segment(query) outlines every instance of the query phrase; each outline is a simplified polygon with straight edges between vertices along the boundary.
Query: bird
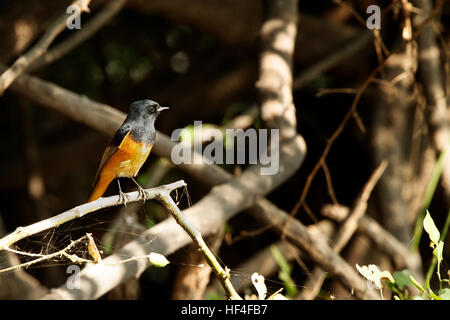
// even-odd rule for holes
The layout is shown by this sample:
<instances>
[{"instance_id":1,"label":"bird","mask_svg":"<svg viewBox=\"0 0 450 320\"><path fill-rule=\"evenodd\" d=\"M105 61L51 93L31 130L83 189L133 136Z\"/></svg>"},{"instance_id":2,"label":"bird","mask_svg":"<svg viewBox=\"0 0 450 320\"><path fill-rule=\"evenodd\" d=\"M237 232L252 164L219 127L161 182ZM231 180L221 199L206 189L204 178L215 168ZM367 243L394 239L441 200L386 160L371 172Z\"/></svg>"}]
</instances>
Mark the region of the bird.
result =
<instances>
[{"instance_id":1,"label":"bird","mask_svg":"<svg viewBox=\"0 0 450 320\"><path fill-rule=\"evenodd\" d=\"M140 169L147 159L152 149L156 137L155 122L160 112L170 108L160 106L160 104L150 99L145 99L132 102L130 105L130 110L126 118L109 143L104 152L98 169L92 185L93 189L89 198L88 202L92 202L102 197L108 187L113 180L117 178L131 178L138 187L139 195L145 199L147 194L144 189L133 178L137 176ZM117 179L119 190L120 201L126 205L128 197L122 191L119 179Z\"/></svg>"}]
</instances>

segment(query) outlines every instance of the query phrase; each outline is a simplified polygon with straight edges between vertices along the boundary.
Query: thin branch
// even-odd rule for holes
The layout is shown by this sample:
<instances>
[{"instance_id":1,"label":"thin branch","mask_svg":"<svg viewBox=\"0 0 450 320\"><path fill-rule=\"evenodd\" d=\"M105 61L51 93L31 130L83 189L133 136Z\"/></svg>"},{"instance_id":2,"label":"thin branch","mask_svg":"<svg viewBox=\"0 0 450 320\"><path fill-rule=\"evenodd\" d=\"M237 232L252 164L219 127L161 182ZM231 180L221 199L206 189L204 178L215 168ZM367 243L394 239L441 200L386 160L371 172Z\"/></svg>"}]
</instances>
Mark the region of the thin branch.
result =
<instances>
[{"instance_id":1,"label":"thin branch","mask_svg":"<svg viewBox=\"0 0 450 320\"><path fill-rule=\"evenodd\" d=\"M194 226L185 216L178 207L173 200L168 194L161 194L159 199L164 205L169 212L174 218L177 222L188 234L191 238L198 246L203 253L208 263L215 273L219 279L231 300L237 300L243 300L242 299L235 290L232 284L231 285L229 270L222 268L221 264L217 260L214 255L204 241L201 234Z\"/></svg>"},{"instance_id":2,"label":"thin branch","mask_svg":"<svg viewBox=\"0 0 450 320\"><path fill-rule=\"evenodd\" d=\"M82 259L74 255L70 255L66 252L75 246L80 243L87 239L86 235L74 241L73 241L67 246L61 250L51 254L47 255L39 255L40 257L31 261L0 270L0 273L4 273L10 271L21 268L26 268L37 263L49 260L57 257L64 256L68 258L74 262L91 262L90 260ZM8 247L6 250L11 251Z\"/></svg>"},{"instance_id":3,"label":"thin branch","mask_svg":"<svg viewBox=\"0 0 450 320\"><path fill-rule=\"evenodd\" d=\"M356 94L357 92L357 90L353 88L321 88L317 90L316 97L321 97L325 95L332 94L342 93L347 94Z\"/></svg>"},{"instance_id":4,"label":"thin branch","mask_svg":"<svg viewBox=\"0 0 450 320\"><path fill-rule=\"evenodd\" d=\"M327 143L319 159L311 172L308 176L300 197L294 206L290 213L290 217L294 217L302 206L305 200L312 182L318 171L321 167L322 162L326 159L331 148L335 141L339 136L354 113L355 113L360 100L363 94L368 87L374 80L376 75L383 70L384 66L390 58L402 50L409 42L404 42L401 46L391 53L384 59L383 64L379 64L369 75L358 89L349 109L333 134L327 141ZM430 14L418 27L413 35L413 39L415 39L419 36L422 29L434 16L442 6L446 0L441 0Z\"/></svg>"},{"instance_id":5,"label":"thin branch","mask_svg":"<svg viewBox=\"0 0 450 320\"><path fill-rule=\"evenodd\" d=\"M5 90L13 83L15 79L27 69L27 67L43 54L54 40L66 27L66 21L68 17L66 13L64 13L53 22L47 29L45 33L39 41L28 51L17 59L10 68L9 68L0 75L0 96L2 96ZM80 10L73 14L73 18L78 17L83 12L89 12L88 6L91 0L77 0L71 4L77 6Z\"/></svg>"},{"instance_id":6,"label":"thin branch","mask_svg":"<svg viewBox=\"0 0 450 320\"><path fill-rule=\"evenodd\" d=\"M354 267L350 266L340 255L333 251L326 240L322 237L318 237L317 234L312 232L297 219L292 219L289 214L283 211L265 199L259 199L249 213L255 218L266 223L271 223L276 225L279 233L284 234L288 241L297 246L304 251L320 266L332 275L337 277L347 288L351 289L358 298L363 299L371 299L375 300L379 298L376 293L368 289L365 282L355 271Z\"/></svg>"},{"instance_id":7,"label":"thin branch","mask_svg":"<svg viewBox=\"0 0 450 320\"><path fill-rule=\"evenodd\" d=\"M257 272L267 278L275 273L280 267L274 258L271 248L272 246L276 246L287 261L296 259L308 258L301 250L286 241L279 240L262 249L237 266L233 268L233 272L231 276L232 281L236 289L239 291L243 290L248 287L251 283L250 277L243 277L242 274L249 274L253 272ZM334 223L329 220L323 220L307 227L309 231L319 237L324 237L329 240L335 230ZM218 285L217 281L211 284L207 291L217 290ZM309 273L306 269L304 273Z\"/></svg>"},{"instance_id":8,"label":"thin branch","mask_svg":"<svg viewBox=\"0 0 450 320\"><path fill-rule=\"evenodd\" d=\"M373 173L365 185L352 210L348 217L338 230L334 239L332 249L338 254L345 246L353 235L357 228L359 220L362 218L366 211L367 207L367 203L371 193L377 182L387 167L387 162L383 161ZM319 267L316 267L310 277L308 278L306 287L304 291L301 295L307 298L312 299L316 297L319 292L326 277L326 273Z\"/></svg>"},{"instance_id":9,"label":"thin branch","mask_svg":"<svg viewBox=\"0 0 450 320\"><path fill-rule=\"evenodd\" d=\"M331 199L334 204L338 204L339 202L337 199L334 189L332 181L331 174L327 165L325 161L323 162L322 163L322 168L324 172L326 180L328 193Z\"/></svg>"},{"instance_id":10,"label":"thin branch","mask_svg":"<svg viewBox=\"0 0 450 320\"><path fill-rule=\"evenodd\" d=\"M340 252L345 246L353 235L357 228L358 222L362 217L365 213L367 208L368 200L376 184L381 177L388 165L387 161L383 161L377 168L373 173L367 182L364 186L360 196L358 198L352 211L347 218L338 231L334 242L333 249L336 252Z\"/></svg>"},{"instance_id":11,"label":"thin branch","mask_svg":"<svg viewBox=\"0 0 450 320\"><path fill-rule=\"evenodd\" d=\"M388 231L382 227L379 223L369 216L366 215L361 218L358 223L358 227L357 231L366 234L376 245L379 248L393 259L396 266L399 269L407 268L412 271L420 269L420 256L414 254L410 254L408 247L404 245ZM322 209L322 214L328 217L339 222L345 219L345 218L350 212L350 208L340 205L339 206L333 205L325 205ZM421 276L418 273L417 276Z\"/></svg>"},{"instance_id":12,"label":"thin branch","mask_svg":"<svg viewBox=\"0 0 450 320\"><path fill-rule=\"evenodd\" d=\"M351 41L340 49L334 52L325 58L314 64L300 74L294 79L293 84L293 89L298 90L319 75L324 73L333 67L339 65L343 60L347 59L363 48L369 44L373 36L371 31L366 31L361 34L355 39Z\"/></svg>"},{"instance_id":13,"label":"thin branch","mask_svg":"<svg viewBox=\"0 0 450 320\"><path fill-rule=\"evenodd\" d=\"M48 289L42 285L39 281L24 270L20 269L17 269L6 276L3 276L1 282L2 292L0 295L0 299L39 299L39 297L48 292ZM12 252L2 251L0 255L1 264L3 268L20 264L19 258ZM4 236L5 232L2 218L0 216L0 236Z\"/></svg>"},{"instance_id":14,"label":"thin branch","mask_svg":"<svg viewBox=\"0 0 450 320\"><path fill-rule=\"evenodd\" d=\"M29 66L28 70L33 71L37 70L54 62L91 37L117 15L126 4L127 0L115 0L107 2L104 8L84 25L80 30L74 33L70 37L54 47L37 59Z\"/></svg>"},{"instance_id":15,"label":"thin branch","mask_svg":"<svg viewBox=\"0 0 450 320\"><path fill-rule=\"evenodd\" d=\"M175 276L172 293L170 299L177 300L201 300L205 296L205 292L209 282L210 284L212 269L206 263L204 256L198 254L198 249L197 244L193 243L186 248L186 254L180 263L181 265L178 269ZM222 244L225 228L220 226L217 231L207 236L205 240L209 245L213 252L218 252ZM239 292L235 282L230 271L230 279L236 291ZM222 287L221 281L216 276L215 279L217 284ZM234 266L232 271L235 271Z\"/></svg>"},{"instance_id":16,"label":"thin branch","mask_svg":"<svg viewBox=\"0 0 450 320\"><path fill-rule=\"evenodd\" d=\"M105 198L101 198L95 201L83 204L72 209L64 212L55 216L30 225L25 227L19 227L12 233L0 239L0 251L7 248L18 241L27 237L49 229L57 227L62 224L75 219L82 217L87 214L105 208L119 205L122 203L118 195ZM170 184L146 190L148 194L148 199L159 199L160 195L165 192L174 190L185 186L185 182L181 180ZM142 200L137 191L126 194L129 196L129 202L133 202Z\"/></svg>"},{"instance_id":17,"label":"thin branch","mask_svg":"<svg viewBox=\"0 0 450 320\"><path fill-rule=\"evenodd\" d=\"M366 79L360 87L357 92L350 108L345 115L343 119L335 131L332 135L327 141L327 143L319 159L316 163L311 172L308 176L304 187L299 199L294 206L290 213L290 217L294 217L303 204L309 191L310 186L318 171L322 166L322 164L326 159L330 151L332 146L337 138L338 138L348 122L356 110L358 104L364 92L378 72L382 69L382 65L379 65Z\"/></svg>"}]
</instances>

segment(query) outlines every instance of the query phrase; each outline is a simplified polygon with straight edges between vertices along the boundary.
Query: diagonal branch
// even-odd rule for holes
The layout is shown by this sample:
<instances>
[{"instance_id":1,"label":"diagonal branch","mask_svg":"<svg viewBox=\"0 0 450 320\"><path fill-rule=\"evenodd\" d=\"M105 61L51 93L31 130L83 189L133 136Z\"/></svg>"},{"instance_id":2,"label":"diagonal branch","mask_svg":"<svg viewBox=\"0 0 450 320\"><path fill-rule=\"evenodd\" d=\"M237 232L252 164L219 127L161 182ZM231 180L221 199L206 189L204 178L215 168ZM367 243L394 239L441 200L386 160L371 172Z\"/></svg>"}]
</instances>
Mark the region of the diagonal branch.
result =
<instances>
[{"instance_id":1,"label":"diagonal branch","mask_svg":"<svg viewBox=\"0 0 450 320\"><path fill-rule=\"evenodd\" d=\"M358 226L359 221L364 215L366 211L368 203L368 200L377 182L387 167L387 162L383 161L378 167L371 176L363 188L360 195L356 201L351 213L348 216L339 229L334 237L332 249L337 253L341 252L355 232ZM314 299L319 292L326 277L326 273L322 271L318 266L313 271L308 280L302 295L305 298L310 299Z\"/></svg>"},{"instance_id":2,"label":"diagonal branch","mask_svg":"<svg viewBox=\"0 0 450 320\"><path fill-rule=\"evenodd\" d=\"M40 40L28 51L17 59L10 68L9 68L0 75L0 96L2 96L5 90L13 83L15 79L27 69L27 67L43 54L54 40L66 27L67 14L65 12L53 22L47 29L47 30ZM80 10L74 14L74 17L80 16L82 12L89 12L88 6L91 0L76 0L73 5L77 6Z\"/></svg>"},{"instance_id":3,"label":"diagonal branch","mask_svg":"<svg viewBox=\"0 0 450 320\"><path fill-rule=\"evenodd\" d=\"M34 71L48 65L61 58L84 41L88 39L92 36L113 18L118 14L125 4L127 0L115 0L107 3L104 8L84 25L82 29L76 32L64 41L52 48L43 55L37 59L29 66L28 71Z\"/></svg>"},{"instance_id":4,"label":"diagonal branch","mask_svg":"<svg viewBox=\"0 0 450 320\"><path fill-rule=\"evenodd\" d=\"M167 194L160 195L158 198L164 205L180 226L184 227L183 228L197 245L200 249L204 255L208 263L216 274L223 287L226 291L230 299L235 300L242 300L242 299L235 290L230 280L230 275L228 270L223 268L220 263L216 260L215 256L211 251L203 239L201 234L192 224L180 210L171 197Z\"/></svg>"}]
</instances>

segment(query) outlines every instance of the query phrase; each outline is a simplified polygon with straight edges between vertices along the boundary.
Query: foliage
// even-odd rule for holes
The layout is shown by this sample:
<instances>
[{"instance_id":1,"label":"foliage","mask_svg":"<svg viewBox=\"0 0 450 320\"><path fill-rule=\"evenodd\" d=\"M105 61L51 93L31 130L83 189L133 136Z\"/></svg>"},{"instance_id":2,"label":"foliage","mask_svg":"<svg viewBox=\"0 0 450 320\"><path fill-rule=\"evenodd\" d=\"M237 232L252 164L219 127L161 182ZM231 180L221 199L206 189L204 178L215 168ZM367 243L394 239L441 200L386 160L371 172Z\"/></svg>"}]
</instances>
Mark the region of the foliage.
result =
<instances>
[{"instance_id":1,"label":"foliage","mask_svg":"<svg viewBox=\"0 0 450 320\"><path fill-rule=\"evenodd\" d=\"M443 288L443 284L449 286L450 280L450 269L448 273L449 278L446 279L441 277L441 266L443 259L443 252L444 244L443 239L430 214L427 209L423 222L423 228L428 235L430 240L430 246L433 250L433 255L437 265L437 269L436 273L439 281L439 290L435 294L430 285L430 280L428 276L424 287L410 274L409 270L396 271L392 277L389 271L380 271L379 267L375 265L363 266L356 265L357 270L369 281L370 285L379 290L383 299L382 290L383 286L381 282L382 280L386 282L386 286L392 291L396 300L407 300L409 299L418 300L426 298L432 300L450 300L450 287ZM416 296L410 297L407 288L414 286L419 290L420 294ZM447 223L444 229L446 232ZM434 270L430 266L430 270Z\"/></svg>"}]
</instances>

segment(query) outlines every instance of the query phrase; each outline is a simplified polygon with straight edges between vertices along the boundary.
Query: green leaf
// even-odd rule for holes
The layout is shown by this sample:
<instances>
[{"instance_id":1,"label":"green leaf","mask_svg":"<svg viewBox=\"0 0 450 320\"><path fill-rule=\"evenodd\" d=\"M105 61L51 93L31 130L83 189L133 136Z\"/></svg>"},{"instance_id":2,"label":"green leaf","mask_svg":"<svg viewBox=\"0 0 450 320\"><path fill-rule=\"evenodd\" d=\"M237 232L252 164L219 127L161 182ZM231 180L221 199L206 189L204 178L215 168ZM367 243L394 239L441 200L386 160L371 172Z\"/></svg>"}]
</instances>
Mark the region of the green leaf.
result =
<instances>
[{"instance_id":1,"label":"green leaf","mask_svg":"<svg viewBox=\"0 0 450 320\"><path fill-rule=\"evenodd\" d=\"M170 263L166 258L164 255L152 252L152 253L149 254L149 260L152 265L156 267L163 267Z\"/></svg>"},{"instance_id":2,"label":"green leaf","mask_svg":"<svg viewBox=\"0 0 450 320\"><path fill-rule=\"evenodd\" d=\"M450 288L446 288L439 290L439 296L444 300L450 300Z\"/></svg>"},{"instance_id":3,"label":"green leaf","mask_svg":"<svg viewBox=\"0 0 450 320\"><path fill-rule=\"evenodd\" d=\"M432 242L437 244L439 242L440 238L440 233L435 224L430 214L427 209L427 212L423 222L423 226L425 230L428 234L430 239Z\"/></svg>"},{"instance_id":4,"label":"green leaf","mask_svg":"<svg viewBox=\"0 0 450 320\"><path fill-rule=\"evenodd\" d=\"M409 286L413 285L413 283L409 277L410 273L409 270L406 269L402 271L395 271L393 275L395 281L395 285L401 290L403 290L405 286Z\"/></svg>"}]
</instances>

